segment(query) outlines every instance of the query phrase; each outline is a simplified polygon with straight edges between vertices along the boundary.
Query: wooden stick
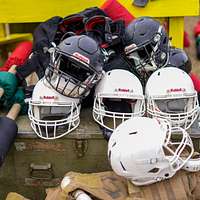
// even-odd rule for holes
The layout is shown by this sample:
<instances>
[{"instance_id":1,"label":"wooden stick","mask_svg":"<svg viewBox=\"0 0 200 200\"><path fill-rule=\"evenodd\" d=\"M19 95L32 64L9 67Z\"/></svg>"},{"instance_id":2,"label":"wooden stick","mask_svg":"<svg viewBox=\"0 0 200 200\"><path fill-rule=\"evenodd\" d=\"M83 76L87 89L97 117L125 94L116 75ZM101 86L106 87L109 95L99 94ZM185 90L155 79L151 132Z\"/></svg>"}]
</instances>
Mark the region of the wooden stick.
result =
<instances>
[{"instance_id":1,"label":"wooden stick","mask_svg":"<svg viewBox=\"0 0 200 200\"><path fill-rule=\"evenodd\" d=\"M7 117L13 120L15 120L17 117L21 109L21 105L18 103L14 103L16 104L13 104L7 115Z\"/></svg>"}]
</instances>

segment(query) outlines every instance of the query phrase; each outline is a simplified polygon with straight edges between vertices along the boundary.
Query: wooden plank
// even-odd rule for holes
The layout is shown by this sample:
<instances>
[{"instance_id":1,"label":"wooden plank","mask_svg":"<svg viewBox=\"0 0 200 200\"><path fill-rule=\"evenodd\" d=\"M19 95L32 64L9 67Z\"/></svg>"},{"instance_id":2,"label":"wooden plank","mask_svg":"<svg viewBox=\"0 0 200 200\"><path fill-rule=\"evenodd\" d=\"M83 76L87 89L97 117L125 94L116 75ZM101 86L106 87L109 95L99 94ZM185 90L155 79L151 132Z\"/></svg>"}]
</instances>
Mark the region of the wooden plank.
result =
<instances>
[{"instance_id":1,"label":"wooden plank","mask_svg":"<svg viewBox=\"0 0 200 200\"><path fill-rule=\"evenodd\" d=\"M6 37L0 37L0 45L5 44L16 42L26 40L31 40L32 38L32 34L28 33L20 33L16 34L12 34Z\"/></svg>"},{"instance_id":2,"label":"wooden plank","mask_svg":"<svg viewBox=\"0 0 200 200\"><path fill-rule=\"evenodd\" d=\"M194 16L199 15L200 11L199 10L199 0L153 0L149 1L149 2L145 8L143 8L137 7L131 4L133 1L122 0L118 0L124 7L128 9L130 13L134 15L136 17L143 16L162 17L184 16Z\"/></svg>"},{"instance_id":3,"label":"wooden plank","mask_svg":"<svg viewBox=\"0 0 200 200\"><path fill-rule=\"evenodd\" d=\"M82 10L88 7L97 6L101 6L105 0L78 0L74 1L60 0L43 0L26 1L28 0L0 0L0 22L8 23L27 22L40 22L45 20L53 16L65 16ZM132 5L132 1L122 0L118 1L125 6L135 17L142 16L163 17L182 16L193 16L199 14L199 0L159 0L149 1L148 5L144 8L139 8Z\"/></svg>"},{"instance_id":4,"label":"wooden plank","mask_svg":"<svg viewBox=\"0 0 200 200\"><path fill-rule=\"evenodd\" d=\"M169 18L169 36L172 37L172 41L171 41L173 46L180 48L183 48L183 44L184 30L184 17L173 17Z\"/></svg>"},{"instance_id":5,"label":"wooden plank","mask_svg":"<svg viewBox=\"0 0 200 200\"><path fill-rule=\"evenodd\" d=\"M0 22L5 23L29 22L41 22L52 17L53 16L61 16L63 17L83 10L88 7L99 6L105 1L103 0L77 0L73 1L65 0L36 0L32 1L22 0L0 0Z\"/></svg>"}]
</instances>

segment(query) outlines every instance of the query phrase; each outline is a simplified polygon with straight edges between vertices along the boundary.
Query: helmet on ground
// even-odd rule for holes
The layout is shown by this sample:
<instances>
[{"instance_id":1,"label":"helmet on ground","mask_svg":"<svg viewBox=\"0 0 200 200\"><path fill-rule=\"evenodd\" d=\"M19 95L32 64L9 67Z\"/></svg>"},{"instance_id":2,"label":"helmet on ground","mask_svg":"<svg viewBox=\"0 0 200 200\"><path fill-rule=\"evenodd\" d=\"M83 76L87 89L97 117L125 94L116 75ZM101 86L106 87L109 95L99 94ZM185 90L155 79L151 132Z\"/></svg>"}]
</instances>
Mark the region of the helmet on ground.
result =
<instances>
[{"instance_id":1,"label":"helmet on ground","mask_svg":"<svg viewBox=\"0 0 200 200\"><path fill-rule=\"evenodd\" d=\"M80 99L74 98L70 98L62 95L53 89L43 77L36 85L33 91L32 98L29 103L29 107L28 116L31 121L31 125L36 134L40 137L44 139L54 139L59 138L69 133L79 126L80 120L79 116L80 114Z\"/></svg>"},{"instance_id":2,"label":"helmet on ground","mask_svg":"<svg viewBox=\"0 0 200 200\"><path fill-rule=\"evenodd\" d=\"M168 54L169 48L169 39L167 34L164 28L160 23L160 22L152 18L148 17L141 17L134 20L128 25L126 29L125 40L126 45L125 49L125 53L127 57L130 61L134 68L140 76L145 78L149 76L153 71L164 66L168 63L169 53Z\"/></svg>"},{"instance_id":3,"label":"helmet on ground","mask_svg":"<svg viewBox=\"0 0 200 200\"><path fill-rule=\"evenodd\" d=\"M103 55L97 43L93 39L89 37L84 35L78 36L72 36L65 39L56 47L54 49L51 54L51 59L50 64L45 73L45 78L54 89L61 94L68 97L77 98L82 98L88 95L91 89L100 79L102 75L103 71Z\"/></svg>"},{"instance_id":4,"label":"helmet on ground","mask_svg":"<svg viewBox=\"0 0 200 200\"><path fill-rule=\"evenodd\" d=\"M127 120L118 126L113 132L108 143L108 156L111 166L115 173L126 178L136 185L146 185L154 183L172 177L179 170L184 166L191 157L194 151L193 144L189 135L184 129L180 128L172 128L167 120L159 119L155 119L144 117L135 117ZM180 136L178 140L174 143L171 139L172 134L177 131L180 132Z\"/></svg>"},{"instance_id":5,"label":"helmet on ground","mask_svg":"<svg viewBox=\"0 0 200 200\"><path fill-rule=\"evenodd\" d=\"M145 111L145 103L142 86L139 80L135 75L128 71L120 69L113 69L113 70L106 72L99 83L95 89L95 96L93 108L93 118L100 126L112 131L121 123L126 120L132 117L137 116L142 116Z\"/></svg>"},{"instance_id":6,"label":"helmet on ground","mask_svg":"<svg viewBox=\"0 0 200 200\"><path fill-rule=\"evenodd\" d=\"M187 130L193 123L197 117L199 113L199 106L198 102L197 93L195 89L192 81L189 75L181 69L173 67L167 67L158 70L151 75L147 82L146 86L145 91L147 102L147 110L148 116L155 117L163 118L169 120L169 121L173 127L178 126L182 127Z\"/></svg>"}]
</instances>

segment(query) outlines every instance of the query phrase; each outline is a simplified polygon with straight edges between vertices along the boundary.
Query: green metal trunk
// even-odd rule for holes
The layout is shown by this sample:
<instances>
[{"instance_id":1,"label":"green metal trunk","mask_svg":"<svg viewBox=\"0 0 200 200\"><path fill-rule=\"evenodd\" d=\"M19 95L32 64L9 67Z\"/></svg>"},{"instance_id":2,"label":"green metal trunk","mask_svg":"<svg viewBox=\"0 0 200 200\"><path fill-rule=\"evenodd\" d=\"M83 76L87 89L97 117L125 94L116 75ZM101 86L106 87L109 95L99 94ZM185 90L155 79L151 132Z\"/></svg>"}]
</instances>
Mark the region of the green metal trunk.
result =
<instances>
[{"instance_id":1,"label":"green metal trunk","mask_svg":"<svg viewBox=\"0 0 200 200\"><path fill-rule=\"evenodd\" d=\"M85 172L97 172L111 170L107 158L107 142L103 137L99 128L93 120L91 110L82 110L81 117L81 122L78 128L67 136L54 140L45 140L38 138L32 130L27 116L18 117L17 123L19 128L19 132L14 144L8 154L4 164L0 170L0 200L4 200L8 192L17 192L33 200L42 200L45 196L45 188L57 186L62 179L65 173L70 171Z\"/></svg>"}]
</instances>

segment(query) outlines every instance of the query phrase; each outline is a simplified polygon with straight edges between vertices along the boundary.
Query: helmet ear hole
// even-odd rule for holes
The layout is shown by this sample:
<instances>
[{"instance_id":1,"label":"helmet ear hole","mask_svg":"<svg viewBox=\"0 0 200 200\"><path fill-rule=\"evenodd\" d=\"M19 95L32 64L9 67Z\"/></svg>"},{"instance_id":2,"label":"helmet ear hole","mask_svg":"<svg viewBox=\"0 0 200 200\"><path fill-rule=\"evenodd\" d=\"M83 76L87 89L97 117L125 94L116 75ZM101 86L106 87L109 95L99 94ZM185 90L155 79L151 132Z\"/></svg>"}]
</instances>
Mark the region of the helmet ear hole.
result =
<instances>
[{"instance_id":1,"label":"helmet ear hole","mask_svg":"<svg viewBox=\"0 0 200 200\"><path fill-rule=\"evenodd\" d=\"M164 37L163 42L163 44L166 44L168 39L166 38L168 37Z\"/></svg>"},{"instance_id":2,"label":"helmet ear hole","mask_svg":"<svg viewBox=\"0 0 200 200\"><path fill-rule=\"evenodd\" d=\"M159 168L155 168L157 167L154 168L150 170L149 169L149 173L158 173L159 172Z\"/></svg>"}]
</instances>

